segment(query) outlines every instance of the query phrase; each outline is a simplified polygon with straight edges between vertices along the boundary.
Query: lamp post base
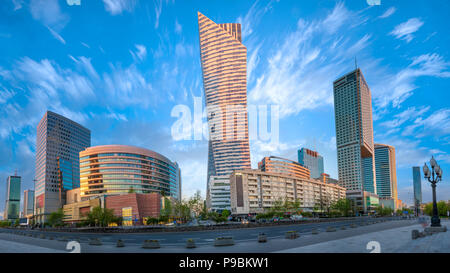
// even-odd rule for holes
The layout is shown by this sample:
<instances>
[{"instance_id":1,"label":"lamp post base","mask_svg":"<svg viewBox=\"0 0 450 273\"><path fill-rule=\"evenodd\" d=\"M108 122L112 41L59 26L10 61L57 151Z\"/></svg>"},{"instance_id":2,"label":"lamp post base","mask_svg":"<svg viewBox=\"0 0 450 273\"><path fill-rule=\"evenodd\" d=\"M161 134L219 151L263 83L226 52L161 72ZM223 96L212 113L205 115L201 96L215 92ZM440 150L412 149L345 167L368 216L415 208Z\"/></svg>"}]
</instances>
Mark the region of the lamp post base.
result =
<instances>
[{"instance_id":1,"label":"lamp post base","mask_svg":"<svg viewBox=\"0 0 450 273\"><path fill-rule=\"evenodd\" d=\"M431 219L431 227L441 227L440 220L441 219L437 216L433 216Z\"/></svg>"}]
</instances>

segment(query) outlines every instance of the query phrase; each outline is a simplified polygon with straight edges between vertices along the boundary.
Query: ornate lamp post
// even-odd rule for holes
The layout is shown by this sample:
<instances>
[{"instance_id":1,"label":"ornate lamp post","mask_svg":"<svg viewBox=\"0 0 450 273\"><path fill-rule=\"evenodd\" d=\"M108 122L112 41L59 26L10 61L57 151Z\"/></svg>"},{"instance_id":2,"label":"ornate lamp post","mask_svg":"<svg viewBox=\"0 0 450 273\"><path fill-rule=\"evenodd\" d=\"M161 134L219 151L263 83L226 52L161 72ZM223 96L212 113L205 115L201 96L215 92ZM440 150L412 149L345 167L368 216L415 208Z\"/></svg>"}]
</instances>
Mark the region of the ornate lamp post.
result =
<instances>
[{"instance_id":1,"label":"ornate lamp post","mask_svg":"<svg viewBox=\"0 0 450 273\"><path fill-rule=\"evenodd\" d=\"M432 187L433 201L433 214L431 220L431 227L440 227L440 219L439 219L437 206L436 199L436 183L437 183L442 180L442 170L438 164L437 163L433 156L431 157L430 164L432 169L431 172L426 163L424 164L423 169L424 177L430 182Z\"/></svg>"}]
</instances>

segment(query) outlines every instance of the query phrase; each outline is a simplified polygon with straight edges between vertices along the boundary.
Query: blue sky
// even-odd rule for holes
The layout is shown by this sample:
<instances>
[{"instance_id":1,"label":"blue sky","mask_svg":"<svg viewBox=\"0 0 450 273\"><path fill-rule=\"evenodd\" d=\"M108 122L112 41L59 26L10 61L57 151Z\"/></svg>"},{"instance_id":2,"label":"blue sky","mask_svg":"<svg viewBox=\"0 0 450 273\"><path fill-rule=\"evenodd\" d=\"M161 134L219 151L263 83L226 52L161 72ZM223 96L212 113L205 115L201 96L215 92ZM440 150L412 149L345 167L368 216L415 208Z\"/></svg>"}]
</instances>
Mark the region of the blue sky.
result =
<instances>
[{"instance_id":1,"label":"blue sky","mask_svg":"<svg viewBox=\"0 0 450 273\"><path fill-rule=\"evenodd\" d=\"M260 141L251 141L251 161L254 168L263 156L274 155L297 159L297 150L305 146L316 150L324 156L325 171L337 178L337 168L332 81L355 68L355 57L372 91L375 142L393 145L396 149L399 198L410 204L412 199L412 166L421 165L434 155L443 168L444 180L438 187L438 199L450 199L450 187L446 178L450 164L450 96L447 91L450 87L450 42L448 13L450 1L381 1L381 5L369 6L365 0L343 1L262 1L229 0L225 1L167 0L147 1L127 0L80 1L80 5L69 5L67 1L45 0L5 0L0 9L0 138L0 203L4 204L6 177L16 170L23 178L23 189L33 188L36 127L44 112L49 109L75 120L92 131L92 145L113 144L129 144L155 150L178 162L182 170L184 198L190 196L198 189L204 194L206 187L207 141L175 141L171 135L171 126L177 119L171 116L173 106L180 104L192 107L194 97L203 97L198 34L197 11L201 12L217 23L238 22L242 24L244 44L248 51L248 104L276 104L280 106L280 138L277 144ZM423 181L424 202L431 199L430 186Z\"/></svg>"}]
</instances>

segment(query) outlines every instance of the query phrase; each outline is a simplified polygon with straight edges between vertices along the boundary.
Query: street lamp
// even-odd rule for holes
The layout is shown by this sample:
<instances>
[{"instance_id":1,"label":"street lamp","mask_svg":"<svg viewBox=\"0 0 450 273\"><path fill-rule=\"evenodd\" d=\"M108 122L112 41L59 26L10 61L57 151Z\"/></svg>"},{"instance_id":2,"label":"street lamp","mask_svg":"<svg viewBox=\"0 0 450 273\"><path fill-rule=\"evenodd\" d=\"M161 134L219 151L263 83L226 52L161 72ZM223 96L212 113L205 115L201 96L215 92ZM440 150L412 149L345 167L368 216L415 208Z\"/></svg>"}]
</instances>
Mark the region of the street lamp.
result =
<instances>
[{"instance_id":1,"label":"street lamp","mask_svg":"<svg viewBox=\"0 0 450 273\"><path fill-rule=\"evenodd\" d=\"M426 163L424 164L423 169L424 177L430 182L432 187L433 201L433 214L431 220L431 227L440 227L440 219L439 219L437 206L436 199L436 183L437 183L442 180L442 170L438 164L437 163L433 156L431 157L430 164L432 169L431 173Z\"/></svg>"}]
</instances>

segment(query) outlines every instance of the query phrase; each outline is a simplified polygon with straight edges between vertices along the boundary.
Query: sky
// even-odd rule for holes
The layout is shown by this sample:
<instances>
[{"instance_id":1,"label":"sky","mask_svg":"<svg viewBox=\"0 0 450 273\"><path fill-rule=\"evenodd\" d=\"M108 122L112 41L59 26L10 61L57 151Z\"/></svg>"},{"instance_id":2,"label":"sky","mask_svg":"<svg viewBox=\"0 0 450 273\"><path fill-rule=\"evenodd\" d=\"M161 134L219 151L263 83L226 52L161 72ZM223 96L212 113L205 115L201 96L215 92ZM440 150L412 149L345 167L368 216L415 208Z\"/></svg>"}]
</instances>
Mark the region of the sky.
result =
<instances>
[{"instance_id":1,"label":"sky","mask_svg":"<svg viewBox=\"0 0 450 273\"><path fill-rule=\"evenodd\" d=\"M193 109L195 98L204 100L201 70L197 16L198 11L217 23L242 23L243 43L247 48L247 89L249 105L279 105L279 136L277 142L254 138L250 143L252 168L265 156L275 155L297 160L297 150L304 147L316 150L324 157L325 171L337 179L337 162L332 81L359 66L372 92L375 143L389 144L395 147L399 198L411 205L413 196L412 179L412 166L422 166L433 155L442 167L444 180L438 184L438 199L450 200L450 186L446 177L450 170L450 93L450 68L449 1L380 0L380 5L368 5L366 0L339 1L261 0L210 0L147 0L5 0L0 7L0 125L0 210L4 207L7 176L16 173L22 177L22 190L32 189L35 169L36 127L46 110L50 110L65 116L91 129L91 145L121 144L138 146L159 152L181 165L183 198L191 196L199 189L205 197L207 161L207 140L178 140L172 136L173 125L177 120L172 111L179 104ZM423 201L431 201L431 186L422 179Z\"/></svg>"}]
</instances>

